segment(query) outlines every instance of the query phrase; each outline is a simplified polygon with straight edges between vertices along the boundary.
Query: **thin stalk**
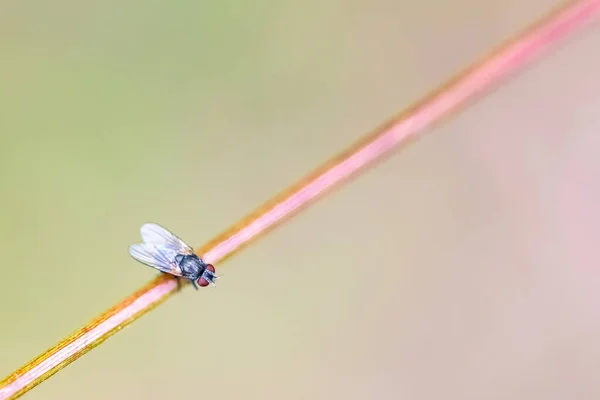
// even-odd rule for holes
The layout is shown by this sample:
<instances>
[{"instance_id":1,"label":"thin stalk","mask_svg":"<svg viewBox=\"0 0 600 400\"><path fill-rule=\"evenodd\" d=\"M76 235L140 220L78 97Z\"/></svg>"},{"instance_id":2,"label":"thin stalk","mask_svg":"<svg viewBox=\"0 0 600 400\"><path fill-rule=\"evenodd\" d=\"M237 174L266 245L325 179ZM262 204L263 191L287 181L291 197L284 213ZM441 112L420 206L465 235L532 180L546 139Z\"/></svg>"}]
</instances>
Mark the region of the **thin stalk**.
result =
<instances>
[{"instance_id":1,"label":"thin stalk","mask_svg":"<svg viewBox=\"0 0 600 400\"><path fill-rule=\"evenodd\" d=\"M496 86L500 81L529 63L600 14L600 0L585 0L572 2L555 11L477 63L407 110L403 112L278 195L198 250L210 264L225 260L275 226L281 223L330 189L352 177L432 126L461 109L483 92ZM101 343L109 337L163 302L177 291L177 281L170 276L160 275L143 287L58 344L27 363L0 382L0 400L18 398Z\"/></svg>"}]
</instances>

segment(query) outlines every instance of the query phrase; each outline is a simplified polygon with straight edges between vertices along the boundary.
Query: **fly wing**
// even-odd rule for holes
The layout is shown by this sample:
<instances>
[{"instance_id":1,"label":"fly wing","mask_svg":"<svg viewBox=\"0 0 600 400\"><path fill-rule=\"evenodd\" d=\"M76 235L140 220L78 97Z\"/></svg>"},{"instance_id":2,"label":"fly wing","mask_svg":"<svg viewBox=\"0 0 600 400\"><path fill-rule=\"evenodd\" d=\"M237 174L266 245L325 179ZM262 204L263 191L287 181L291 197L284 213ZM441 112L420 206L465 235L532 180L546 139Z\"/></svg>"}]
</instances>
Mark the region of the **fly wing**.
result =
<instances>
[{"instance_id":1,"label":"fly wing","mask_svg":"<svg viewBox=\"0 0 600 400\"><path fill-rule=\"evenodd\" d=\"M145 243L162 246L175 251L179 254L187 254L189 255L194 254L194 250L179 238L166 229L155 223L145 223L140 230L141 236Z\"/></svg>"},{"instance_id":2,"label":"fly wing","mask_svg":"<svg viewBox=\"0 0 600 400\"><path fill-rule=\"evenodd\" d=\"M130 246L129 251L131 256L138 261L144 264L159 270L159 271L171 274L177 276L182 276L182 272L175 258L178 254L176 250L164 246L147 243L142 244L135 244Z\"/></svg>"}]
</instances>

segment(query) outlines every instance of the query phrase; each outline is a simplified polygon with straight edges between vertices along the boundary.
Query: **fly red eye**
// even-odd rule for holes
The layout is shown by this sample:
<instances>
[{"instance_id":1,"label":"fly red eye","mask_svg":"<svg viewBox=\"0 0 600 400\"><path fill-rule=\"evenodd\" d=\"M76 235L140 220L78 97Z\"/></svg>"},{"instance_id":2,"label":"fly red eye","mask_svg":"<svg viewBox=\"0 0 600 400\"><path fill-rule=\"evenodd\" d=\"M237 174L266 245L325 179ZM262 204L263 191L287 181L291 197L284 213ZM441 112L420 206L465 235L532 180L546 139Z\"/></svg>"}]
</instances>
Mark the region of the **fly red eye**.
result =
<instances>
[{"instance_id":1,"label":"fly red eye","mask_svg":"<svg viewBox=\"0 0 600 400\"><path fill-rule=\"evenodd\" d=\"M197 281L198 285L202 287L205 287L209 285L209 283L206 279L202 278L199 278Z\"/></svg>"},{"instance_id":2,"label":"fly red eye","mask_svg":"<svg viewBox=\"0 0 600 400\"><path fill-rule=\"evenodd\" d=\"M211 264L207 264L206 266L206 270L207 269L210 271L214 273L215 271L215 269L213 265Z\"/></svg>"}]
</instances>

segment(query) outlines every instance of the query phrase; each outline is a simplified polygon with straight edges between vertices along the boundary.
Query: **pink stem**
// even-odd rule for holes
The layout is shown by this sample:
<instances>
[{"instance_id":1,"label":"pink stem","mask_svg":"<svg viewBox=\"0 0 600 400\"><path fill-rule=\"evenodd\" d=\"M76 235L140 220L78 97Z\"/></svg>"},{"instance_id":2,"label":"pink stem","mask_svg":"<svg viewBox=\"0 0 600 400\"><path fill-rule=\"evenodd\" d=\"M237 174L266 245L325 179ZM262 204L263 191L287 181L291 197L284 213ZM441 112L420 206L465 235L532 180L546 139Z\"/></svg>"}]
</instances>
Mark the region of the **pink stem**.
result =
<instances>
[{"instance_id":1,"label":"pink stem","mask_svg":"<svg viewBox=\"0 0 600 400\"><path fill-rule=\"evenodd\" d=\"M409 110L382 127L372 135L345 152L253 214L218 237L206 246L205 259L212 263L223 259L231 254L333 186L350 177L429 127L463 106L474 97L533 60L543 52L596 16L600 10L600 0L575 1L564 7L494 53ZM168 298L177 288L177 282L165 275L161 275L89 324L25 365L0 382L0 400L19 397L94 347Z\"/></svg>"}]
</instances>

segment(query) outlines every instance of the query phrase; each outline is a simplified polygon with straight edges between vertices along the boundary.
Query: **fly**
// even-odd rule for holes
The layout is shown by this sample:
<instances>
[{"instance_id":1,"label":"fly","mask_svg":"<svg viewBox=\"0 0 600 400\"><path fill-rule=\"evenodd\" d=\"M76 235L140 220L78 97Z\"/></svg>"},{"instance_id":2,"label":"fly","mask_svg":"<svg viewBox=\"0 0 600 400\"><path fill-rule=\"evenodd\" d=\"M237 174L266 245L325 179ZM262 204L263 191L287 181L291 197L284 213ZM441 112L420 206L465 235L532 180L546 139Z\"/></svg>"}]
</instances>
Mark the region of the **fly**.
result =
<instances>
[{"instance_id":1,"label":"fly","mask_svg":"<svg viewBox=\"0 0 600 400\"><path fill-rule=\"evenodd\" d=\"M192 248L176 236L164 228L154 223L147 223L141 226L140 232L144 243L131 245L129 249L130 254L133 258L142 263L165 273L190 280L197 291L199 286L204 287L210 284L215 285L215 281L218 277L215 273L215 269L213 265L205 263L202 259L195 254Z\"/></svg>"}]
</instances>

